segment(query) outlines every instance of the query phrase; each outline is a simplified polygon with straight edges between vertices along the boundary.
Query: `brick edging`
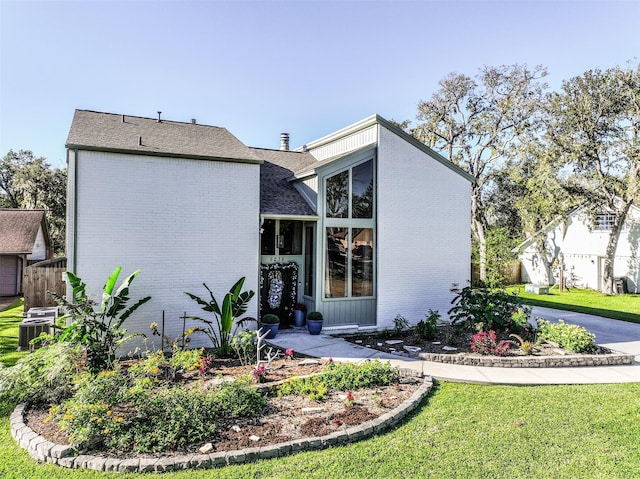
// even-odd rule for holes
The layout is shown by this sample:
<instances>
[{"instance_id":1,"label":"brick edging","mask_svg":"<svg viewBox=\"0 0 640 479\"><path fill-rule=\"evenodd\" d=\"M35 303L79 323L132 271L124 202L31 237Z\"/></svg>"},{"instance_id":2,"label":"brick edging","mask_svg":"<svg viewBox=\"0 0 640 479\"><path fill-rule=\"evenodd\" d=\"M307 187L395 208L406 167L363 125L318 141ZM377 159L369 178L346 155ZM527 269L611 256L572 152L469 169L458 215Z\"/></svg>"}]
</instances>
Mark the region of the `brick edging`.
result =
<instances>
[{"instance_id":1,"label":"brick edging","mask_svg":"<svg viewBox=\"0 0 640 479\"><path fill-rule=\"evenodd\" d=\"M190 469L205 469L282 456L302 451L322 449L338 444L358 441L383 432L393 427L417 407L430 391L433 384L431 377L423 377L423 384L407 399L391 411L371 420L355 426L346 427L325 436L304 438L266 446L230 451L223 451L207 454L199 454L195 453L175 456L155 456L131 458L118 458L79 454L72 446L55 444L41 437L24 423L25 404L18 405L10 417L11 434L21 447L27 450L31 456L41 462L52 463L68 468L118 472L163 472Z\"/></svg>"},{"instance_id":2,"label":"brick edging","mask_svg":"<svg viewBox=\"0 0 640 479\"><path fill-rule=\"evenodd\" d=\"M552 356L523 356L511 357L479 356L464 354L420 353L414 356L423 360L450 364L487 367L526 368L584 367L600 366L631 365L635 363L635 356L628 354L613 352L609 354L576 354Z\"/></svg>"}]
</instances>

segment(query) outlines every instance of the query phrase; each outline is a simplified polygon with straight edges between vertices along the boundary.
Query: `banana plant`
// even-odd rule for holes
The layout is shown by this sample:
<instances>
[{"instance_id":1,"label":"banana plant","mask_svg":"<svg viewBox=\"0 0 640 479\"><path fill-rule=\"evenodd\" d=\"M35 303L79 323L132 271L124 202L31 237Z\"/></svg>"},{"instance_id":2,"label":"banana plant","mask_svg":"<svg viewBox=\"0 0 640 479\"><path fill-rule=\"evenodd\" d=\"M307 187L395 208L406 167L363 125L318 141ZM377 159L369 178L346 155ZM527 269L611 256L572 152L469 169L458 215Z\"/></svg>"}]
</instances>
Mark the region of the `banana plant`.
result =
<instances>
[{"instance_id":1,"label":"banana plant","mask_svg":"<svg viewBox=\"0 0 640 479\"><path fill-rule=\"evenodd\" d=\"M61 330L55 339L59 342L67 342L79 345L86 350L89 370L95 373L112 367L116 357L115 353L118 347L136 335L126 335L126 329L121 328L125 321L141 306L150 300L150 295L139 300L134 304L128 307L130 285L135 277L139 274L140 270L136 271L123 280L119 287L114 292L122 267L118 266L106 281L103 288L102 299L98 309L96 303L89 298L86 291L86 284L77 276L71 272L66 273L72 292L72 301L54 293L50 293L55 300L67 313L59 319L64 326L53 326Z\"/></svg>"},{"instance_id":2,"label":"banana plant","mask_svg":"<svg viewBox=\"0 0 640 479\"><path fill-rule=\"evenodd\" d=\"M239 318L247 312L248 304L253 297L255 292L251 290L247 291L242 291L246 277L241 277L231 288L225 295L221 307L210 289L205 282L203 285L209 294L211 299L207 300L186 291L185 294L202 306L203 310L214 314L214 321L195 316L190 316L190 319L200 321L207 325L207 329L198 329L207 335L211 341L213 346L221 356L227 356L232 353L231 340L237 328L243 326L248 322L256 320L253 318ZM236 323L236 328L232 331L234 323Z\"/></svg>"}]
</instances>

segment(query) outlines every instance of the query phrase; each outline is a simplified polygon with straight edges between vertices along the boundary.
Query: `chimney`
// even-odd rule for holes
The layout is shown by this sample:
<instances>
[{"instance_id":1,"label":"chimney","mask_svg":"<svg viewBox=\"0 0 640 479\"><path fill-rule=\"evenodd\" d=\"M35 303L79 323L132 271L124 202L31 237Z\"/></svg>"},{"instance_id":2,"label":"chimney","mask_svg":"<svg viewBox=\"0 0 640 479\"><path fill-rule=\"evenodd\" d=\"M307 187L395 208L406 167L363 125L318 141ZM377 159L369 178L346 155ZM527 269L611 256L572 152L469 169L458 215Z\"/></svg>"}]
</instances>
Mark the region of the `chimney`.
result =
<instances>
[{"instance_id":1,"label":"chimney","mask_svg":"<svg viewBox=\"0 0 640 479\"><path fill-rule=\"evenodd\" d=\"M191 124L196 124L196 119L194 118L191 119Z\"/></svg>"},{"instance_id":2,"label":"chimney","mask_svg":"<svg viewBox=\"0 0 640 479\"><path fill-rule=\"evenodd\" d=\"M280 150L283 151L289 151L289 134L287 133L281 133L280 138L281 143L280 144Z\"/></svg>"}]
</instances>

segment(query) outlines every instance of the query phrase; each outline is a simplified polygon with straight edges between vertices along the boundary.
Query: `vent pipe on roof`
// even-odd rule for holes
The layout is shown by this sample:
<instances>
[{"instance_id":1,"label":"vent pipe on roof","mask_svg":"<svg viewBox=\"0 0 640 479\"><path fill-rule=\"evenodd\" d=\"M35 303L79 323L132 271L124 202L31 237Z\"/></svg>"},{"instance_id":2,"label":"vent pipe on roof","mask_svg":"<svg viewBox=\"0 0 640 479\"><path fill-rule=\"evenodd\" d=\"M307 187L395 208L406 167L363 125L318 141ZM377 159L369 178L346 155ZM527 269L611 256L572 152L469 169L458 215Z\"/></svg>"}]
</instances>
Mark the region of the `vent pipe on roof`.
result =
<instances>
[{"instance_id":1,"label":"vent pipe on roof","mask_svg":"<svg viewBox=\"0 0 640 479\"><path fill-rule=\"evenodd\" d=\"M142 137L140 136L138 136L138 146L142 146Z\"/></svg>"},{"instance_id":2,"label":"vent pipe on roof","mask_svg":"<svg viewBox=\"0 0 640 479\"><path fill-rule=\"evenodd\" d=\"M156 113L158 113L158 117L157 122L160 123L161 121L161 113L163 112L159 111Z\"/></svg>"},{"instance_id":3,"label":"vent pipe on roof","mask_svg":"<svg viewBox=\"0 0 640 479\"><path fill-rule=\"evenodd\" d=\"M194 118L191 119L191 124L196 124L196 119Z\"/></svg>"},{"instance_id":4,"label":"vent pipe on roof","mask_svg":"<svg viewBox=\"0 0 640 479\"><path fill-rule=\"evenodd\" d=\"M289 134L287 133L281 133L280 138L281 142L280 145L280 150L283 151L289 151Z\"/></svg>"},{"instance_id":5,"label":"vent pipe on roof","mask_svg":"<svg viewBox=\"0 0 640 479\"><path fill-rule=\"evenodd\" d=\"M125 116L123 113L122 118L122 123L125 123Z\"/></svg>"}]
</instances>

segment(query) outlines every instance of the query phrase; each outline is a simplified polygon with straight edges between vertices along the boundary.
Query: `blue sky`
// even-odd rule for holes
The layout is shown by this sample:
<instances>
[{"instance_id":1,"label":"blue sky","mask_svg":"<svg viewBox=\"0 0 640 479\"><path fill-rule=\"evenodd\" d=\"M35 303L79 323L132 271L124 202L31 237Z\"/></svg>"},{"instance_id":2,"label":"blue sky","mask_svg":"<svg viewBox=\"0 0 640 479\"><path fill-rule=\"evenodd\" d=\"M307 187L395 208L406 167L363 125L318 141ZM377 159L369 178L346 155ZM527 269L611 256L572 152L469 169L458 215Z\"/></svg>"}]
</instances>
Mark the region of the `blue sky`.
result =
<instances>
[{"instance_id":1,"label":"blue sky","mask_svg":"<svg viewBox=\"0 0 640 479\"><path fill-rule=\"evenodd\" d=\"M286 1L227 1L20 1L0 0L0 155L11 149L29 149L58 168L65 165L65 141L75 108L153 117L161 110L163 118L180 121L196 118L199 123L225 127L249 146L279 148L279 133L289 131L293 148L375 113L394 120L415 119L418 101L429 98L438 87L438 81L451 72L475 75L483 65L541 64L549 69L548 83L556 90L563 81L592 68L622 66L640 56L640 1L455 1Z\"/></svg>"}]
</instances>

